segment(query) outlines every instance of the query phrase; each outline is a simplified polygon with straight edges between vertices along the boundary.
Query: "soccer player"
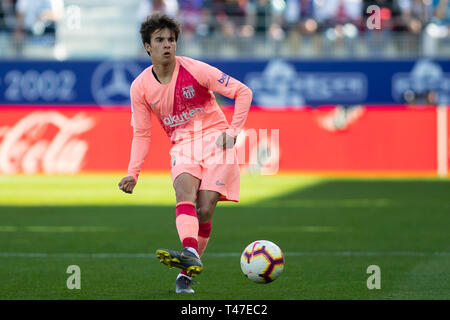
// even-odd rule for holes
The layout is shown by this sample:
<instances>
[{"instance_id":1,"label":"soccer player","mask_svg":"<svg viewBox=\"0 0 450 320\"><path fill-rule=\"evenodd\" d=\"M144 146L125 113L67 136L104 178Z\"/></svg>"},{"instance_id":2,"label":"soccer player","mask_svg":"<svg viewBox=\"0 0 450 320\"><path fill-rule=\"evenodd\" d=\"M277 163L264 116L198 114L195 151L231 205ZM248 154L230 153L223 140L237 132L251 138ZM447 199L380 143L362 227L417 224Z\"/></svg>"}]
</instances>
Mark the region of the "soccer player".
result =
<instances>
[{"instance_id":1,"label":"soccer player","mask_svg":"<svg viewBox=\"0 0 450 320\"><path fill-rule=\"evenodd\" d=\"M171 159L171 175L176 197L176 226L183 249L179 251L164 249L156 249L156 256L165 265L182 269L176 280L176 293L195 293L191 287L192 277L201 273L204 268L200 258L204 252L211 234L211 217L218 201L239 201L240 174L235 147L236 138L245 123L252 100L252 91L240 82L208 64L189 58L175 55L177 40L181 30L177 21L159 13L155 13L147 18L142 24L140 30L143 44L152 61L152 65L144 70L133 82L130 89L132 116L133 136L130 161L127 175L119 183L119 189L131 194L137 182L141 167L148 153L151 133L151 116L157 118L173 144L170 151ZM227 121L216 101L213 91L235 100L235 108L231 123Z\"/></svg>"}]
</instances>

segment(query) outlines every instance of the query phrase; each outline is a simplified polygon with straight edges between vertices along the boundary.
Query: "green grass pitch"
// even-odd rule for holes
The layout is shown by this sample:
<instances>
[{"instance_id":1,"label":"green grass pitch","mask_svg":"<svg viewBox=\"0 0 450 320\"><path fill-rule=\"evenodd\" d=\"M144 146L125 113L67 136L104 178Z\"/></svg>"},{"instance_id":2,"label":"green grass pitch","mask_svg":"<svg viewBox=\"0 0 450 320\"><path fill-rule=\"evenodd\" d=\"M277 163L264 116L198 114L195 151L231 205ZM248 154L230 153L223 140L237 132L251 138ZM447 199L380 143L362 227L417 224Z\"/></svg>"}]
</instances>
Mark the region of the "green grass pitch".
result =
<instances>
[{"instance_id":1,"label":"green grass pitch","mask_svg":"<svg viewBox=\"0 0 450 320\"><path fill-rule=\"evenodd\" d=\"M124 194L117 189L119 175L44 176L0 176L0 299L262 299L450 299L450 179L329 178L309 176L241 176L241 203L220 203L214 213L212 236L203 259L205 268L194 285L197 294L180 296L174 293L174 281L178 271L162 265L153 254L158 247L173 249L181 248L175 226L174 197L169 175L142 175L133 195ZM280 278L269 284L255 284L244 277L239 266L240 254L248 243L263 239L277 243L285 253L286 265ZM69 290L66 286L68 265L78 265L81 270L81 290ZM366 285L369 265L378 265L381 270L381 289L369 290Z\"/></svg>"}]
</instances>

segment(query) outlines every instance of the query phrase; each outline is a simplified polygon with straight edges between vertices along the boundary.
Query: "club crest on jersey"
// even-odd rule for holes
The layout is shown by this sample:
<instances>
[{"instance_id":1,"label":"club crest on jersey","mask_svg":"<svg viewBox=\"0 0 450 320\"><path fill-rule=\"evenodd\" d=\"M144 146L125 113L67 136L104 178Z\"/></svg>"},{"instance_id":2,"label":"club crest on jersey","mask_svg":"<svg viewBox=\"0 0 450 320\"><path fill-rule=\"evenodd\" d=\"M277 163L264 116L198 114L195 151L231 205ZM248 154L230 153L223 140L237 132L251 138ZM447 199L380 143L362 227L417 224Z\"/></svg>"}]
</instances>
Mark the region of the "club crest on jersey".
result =
<instances>
[{"instance_id":1,"label":"club crest on jersey","mask_svg":"<svg viewBox=\"0 0 450 320\"><path fill-rule=\"evenodd\" d=\"M195 95L195 91L192 85L185 87L182 88L184 97L188 99L190 99L194 97Z\"/></svg>"}]
</instances>

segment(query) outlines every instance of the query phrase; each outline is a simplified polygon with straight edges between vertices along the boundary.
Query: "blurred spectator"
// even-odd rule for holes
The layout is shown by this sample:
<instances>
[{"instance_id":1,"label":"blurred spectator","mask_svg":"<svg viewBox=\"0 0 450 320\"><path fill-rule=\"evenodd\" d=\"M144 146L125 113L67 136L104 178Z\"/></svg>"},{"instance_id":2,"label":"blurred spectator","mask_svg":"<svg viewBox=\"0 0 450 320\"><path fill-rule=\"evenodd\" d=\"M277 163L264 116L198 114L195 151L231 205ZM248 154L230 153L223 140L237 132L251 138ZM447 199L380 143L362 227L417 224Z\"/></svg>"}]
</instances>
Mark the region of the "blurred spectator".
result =
<instances>
[{"instance_id":1,"label":"blurred spectator","mask_svg":"<svg viewBox=\"0 0 450 320\"><path fill-rule=\"evenodd\" d=\"M284 39L285 35L282 26L284 22L283 13L286 5L284 1L268 0L252 0L248 8L249 23L253 26L256 37L262 39L266 38L278 41Z\"/></svg>"},{"instance_id":2,"label":"blurred spectator","mask_svg":"<svg viewBox=\"0 0 450 320\"><path fill-rule=\"evenodd\" d=\"M404 28L411 33L416 35L421 33L424 26L430 21L432 14L432 0L399 0L398 3L401 11L402 17L402 23Z\"/></svg>"},{"instance_id":3,"label":"blurred spectator","mask_svg":"<svg viewBox=\"0 0 450 320\"><path fill-rule=\"evenodd\" d=\"M449 42L450 26L450 0L433 0L433 14L429 24L425 27L425 31L423 35L423 41L424 55L428 56L432 56L436 55L439 51L439 44L445 41Z\"/></svg>"},{"instance_id":4,"label":"blurred spectator","mask_svg":"<svg viewBox=\"0 0 450 320\"><path fill-rule=\"evenodd\" d=\"M216 30L221 32L223 36L228 39L232 39L235 35L237 27L241 22L242 17L245 16L245 8L240 7L238 2L234 0L217 0L213 2L213 10L215 17L217 25Z\"/></svg>"},{"instance_id":5,"label":"blurred spectator","mask_svg":"<svg viewBox=\"0 0 450 320\"><path fill-rule=\"evenodd\" d=\"M249 10L249 14L251 23L254 27L254 30L257 37L265 37L267 33L268 29L271 24L272 16L270 0L255 0L251 2L251 6Z\"/></svg>"},{"instance_id":6,"label":"blurred spectator","mask_svg":"<svg viewBox=\"0 0 450 320\"><path fill-rule=\"evenodd\" d=\"M205 36L209 34L210 13L208 9L204 8L204 0L184 0L180 1L179 8L179 16L178 20L181 24L183 32L184 39L191 39L196 33L200 36Z\"/></svg>"},{"instance_id":7,"label":"blurred spectator","mask_svg":"<svg viewBox=\"0 0 450 320\"><path fill-rule=\"evenodd\" d=\"M255 31L257 35L261 35L266 36L268 29L272 23L272 12L269 0L256 0L254 4L254 21Z\"/></svg>"},{"instance_id":8,"label":"blurred spectator","mask_svg":"<svg viewBox=\"0 0 450 320\"><path fill-rule=\"evenodd\" d=\"M362 0L314 0L315 12L315 17L318 23L326 27L332 27L338 25L343 25L347 23L351 23L355 25L360 25L362 18Z\"/></svg>"},{"instance_id":9,"label":"blurred spectator","mask_svg":"<svg viewBox=\"0 0 450 320\"><path fill-rule=\"evenodd\" d=\"M381 30L386 31L390 31L394 29L399 22L398 21L400 17L400 11L398 5L395 4L394 1L384 0L363 0L363 8L364 22L362 27L367 30L367 19L375 13L368 13L368 8L375 5L380 9L379 14L379 20L380 24L379 29L372 29L379 31Z\"/></svg>"},{"instance_id":10,"label":"blurred spectator","mask_svg":"<svg viewBox=\"0 0 450 320\"><path fill-rule=\"evenodd\" d=\"M284 25L286 30L294 30L296 29L302 33L311 34L317 31L317 23L314 18L314 0L286 0L286 7L284 13Z\"/></svg>"},{"instance_id":11,"label":"blurred spectator","mask_svg":"<svg viewBox=\"0 0 450 320\"><path fill-rule=\"evenodd\" d=\"M292 53L297 53L300 49L301 42L304 41L307 47L313 48L316 53L318 49L317 42L317 38L312 35L315 35L318 29L318 24L314 18L315 14L314 9L315 9L314 0L286 0L286 8L284 14L284 27L288 35L290 48ZM311 37L313 37L313 45L310 44Z\"/></svg>"},{"instance_id":12,"label":"blurred spectator","mask_svg":"<svg viewBox=\"0 0 450 320\"><path fill-rule=\"evenodd\" d=\"M178 13L179 7L177 0L141 0L139 4L138 13L138 20L141 22L145 20L145 18L154 12L160 12L166 14L171 17L176 17Z\"/></svg>"},{"instance_id":13,"label":"blurred spectator","mask_svg":"<svg viewBox=\"0 0 450 320\"><path fill-rule=\"evenodd\" d=\"M14 29L15 13L15 7L17 0L0 0L0 30L7 31L11 31Z\"/></svg>"},{"instance_id":14,"label":"blurred spectator","mask_svg":"<svg viewBox=\"0 0 450 320\"><path fill-rule=\"evenodd\" d=\"M376 56L382 54L384 54L391 42L392 36L392 32L397 29L400 24L401 15L399 7L394 1L388 0L364 0L363 8L364 18L364 22L362 28L365 32L367 43L367 47L369 54ZM371 18L373 23L375 21L380 24L375 28L368 28L368 19ZM379 8L378 12L368 12L368 8L375 5ZM377 15L379 16L372 16Z\"/></svg>"},{"instance_id":15,"label":"blurred spectator","mask_svg":"<svg viewBox=\"0 0 450 320\"><path fill-rule=\"evenodd\" d=\"M13 32L15 24L15 8L16 0L0 0L0 56L6 56L10 50L11 37L11 33Z\"/></svg>"},{"instance_id":16,"label":"blurred spectator","mask_svg":"<svg viewBox=\"0 0 450 320\"><path fill-rule=\"evenodd\" d=\"M19 55L21 53L24 42L27 38L39 40L39 43L43 45L53 45L55 40L56 28L56 22L62 18L64 14L64 5L63 0L18 0L16 4L16 22L13 37L16 43Z\"/></svg>"},{"instance_id":17,"label":"blurred spectator","mask_svg":"<svg viewBox=\"0 0 450 320\"><path fill-rule=\"evenodd\" d=\"M246 8L247 0L225 0L224 3L224 12L225 14L228 18L235 26L239 27L245 24L246 13L247 7Z\"/></svg>"},{"instance_id":18,"label":"blurred spectator","mask_svg":"<svg viewBox=\"0 0 450 320\"><path fill-rule=\"evenodd\" d=\"M402 30L407 31L402 40L402 46L398 49L405 48L409 52L413 51L414 52L418 51L420 43L419 38L420 40L424 27L430 22L432 15L432 0L399 0L398 2L401 12L401 18Z\"/></svg>"},{"instance_id":19,"label":"blurred spectator","mask_svg":"<svg viewBox=\"0 0 450 320\"><path fill-rule=\"evenodd\" d=\"M247 19L249 10L249 0L211 0L211 9L213 18L214 30L217 34L226 38L227 39L231 39L239 37L247 37L253 35L253 27L249 27Z\"/></svg>"},{"instance_id":20,"label":"blurred spectator","mask_svg":"<svg viewBox=\"0 0 450 320\"><path fill-rule=\"evenodd\" d=\"M0 31L2 31L6 29L6 23L5 19L6 13L6 8L4 8L6 1L1 0L0 3Z\"/></svg>"},{"instance_id":21,"label":"blurred spectator","mask_svg":"<svg viewBox=\"0 0 450 320\"><path fill-rule=\"evenodd\" d=\"M450 1L448 0L433 0L433 18L435 21L443 24L450 25Z\"/></svg>"},{"instance_id":22,"label":"blurred spectator","mask_svg":"<svg viewBox=\"0 0 450 320\"><path fill-rule=\"evenodd\" d=\"M345 49L346 48L353 52L355 48L355 41L359 33L358 30L362 22L362 0L314 0L315 10L315 17L319 25L319 29L323 31L325 50L330 52L339 49Z\"/></svg>"}]
</instances>

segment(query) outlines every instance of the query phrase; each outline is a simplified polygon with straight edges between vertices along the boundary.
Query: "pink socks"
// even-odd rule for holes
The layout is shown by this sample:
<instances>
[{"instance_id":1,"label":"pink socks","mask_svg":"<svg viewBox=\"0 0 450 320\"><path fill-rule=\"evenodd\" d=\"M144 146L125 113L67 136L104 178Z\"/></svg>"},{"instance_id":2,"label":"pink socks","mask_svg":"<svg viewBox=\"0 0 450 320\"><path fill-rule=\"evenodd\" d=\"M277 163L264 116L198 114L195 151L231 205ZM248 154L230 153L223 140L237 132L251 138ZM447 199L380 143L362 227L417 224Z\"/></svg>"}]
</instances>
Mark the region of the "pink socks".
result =
<instances>
[{"instance_id":1,"label":"pink socks","mask_svg":"<svg viewBox=\"0 0 450 320\"><path fill-rule=\"evenodd\" d=\"M187 247L191 247L198 251L198 242L199 224L194 203L188 202L179 202L176 206L176 225L178 232L180 240L185 248Z\"/></svg>"}]
</instances>

